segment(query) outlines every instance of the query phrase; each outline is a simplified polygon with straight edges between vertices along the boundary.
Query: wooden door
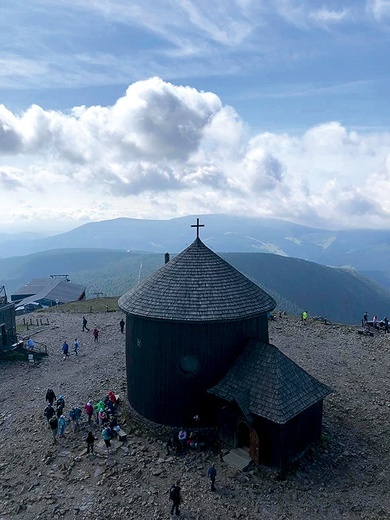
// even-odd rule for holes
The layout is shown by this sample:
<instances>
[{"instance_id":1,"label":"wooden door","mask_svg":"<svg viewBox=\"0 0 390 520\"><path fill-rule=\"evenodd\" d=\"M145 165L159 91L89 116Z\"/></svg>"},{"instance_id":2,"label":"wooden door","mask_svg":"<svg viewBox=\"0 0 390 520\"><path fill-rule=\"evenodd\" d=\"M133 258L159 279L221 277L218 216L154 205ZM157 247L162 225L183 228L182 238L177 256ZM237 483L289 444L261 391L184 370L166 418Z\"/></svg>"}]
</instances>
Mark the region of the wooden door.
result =
<instances>
[{"instance_id":1,"label":"wooden door","mask_svg":"<svg viewBox=\"0 0 390 520\"><path fill-rule=\"evenodd\" d=\"M259 437L255 429L251 428L253 429L250 429L250 455L256 464L259 464L260 460L260 444Z\"/></svg>"}]
</instances>

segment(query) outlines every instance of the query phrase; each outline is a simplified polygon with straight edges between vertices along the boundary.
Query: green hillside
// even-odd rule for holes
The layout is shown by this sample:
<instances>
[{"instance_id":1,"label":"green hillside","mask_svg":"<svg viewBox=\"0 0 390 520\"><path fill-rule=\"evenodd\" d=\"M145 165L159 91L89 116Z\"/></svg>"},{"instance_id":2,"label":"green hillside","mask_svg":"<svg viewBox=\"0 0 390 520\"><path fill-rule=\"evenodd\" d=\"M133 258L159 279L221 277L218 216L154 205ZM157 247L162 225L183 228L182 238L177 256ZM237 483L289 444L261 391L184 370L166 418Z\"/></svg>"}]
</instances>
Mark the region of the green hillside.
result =
<instances>
[{"instance_id":1,"label":"green hillside","mask_svg":"<svg viewBox=\"0 0 390 520\"><path fill-rule=\"evenodd\" d=\"M327 316L330 320L345 323L359 323L362 315L367 309L370 315L376 314L381 318L390 313L390 291L350 269L335 268L323 266L315 263L293 258L257 253L227 253L222 255L227 261L263 287L277 300L279 309L285 307L277 295L284 299L287 305L284 310L291 312L291 304L300 312L306 309L310 315Z\"/></svg>"},{"instance_id":2,"label":"green hillside","mask_svg":"<svg viewBox=\"0 0 390 520\"><path fill-rule=\"evenodd\" d=\"M327 267L303 260L264 253L224 253L220 255L268 292L277 301L278 309L297 315L305 309L312 316L327 316L331 321L343 323L358 323L366 310L371 315L376 314L381 318L390 313L390 292L356 272L351 270ZM8 296L33 278L47 277L51 274L68 274L72 282L86 286L87 298L94 298L98 292L104 296L120 296L151 273L163 265L165 255L100 249L72 249L70 250L55 250L19 257L0 259L0 285L5 285Z\"/></svg>"}]
</instances>

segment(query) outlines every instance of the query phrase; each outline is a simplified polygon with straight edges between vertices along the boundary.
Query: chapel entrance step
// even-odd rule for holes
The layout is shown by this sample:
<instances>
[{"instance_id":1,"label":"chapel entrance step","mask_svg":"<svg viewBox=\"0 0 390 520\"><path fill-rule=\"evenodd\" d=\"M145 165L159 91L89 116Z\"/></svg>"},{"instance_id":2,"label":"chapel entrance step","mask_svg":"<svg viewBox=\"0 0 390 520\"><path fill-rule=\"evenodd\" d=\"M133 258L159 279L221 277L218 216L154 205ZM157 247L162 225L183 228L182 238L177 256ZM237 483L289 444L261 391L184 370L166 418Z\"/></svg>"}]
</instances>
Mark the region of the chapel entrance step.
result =
<instances>
[{"instance_id":1,"label":"chapel entrance step","mask_svg":"<svg viewBox=\"0 0 390 520\"><path fill-rule=\"evenodd\" d=\"M248 468L253 462L249 454L248 450L241 448L236 448L227 453L223 458L223 460L230 465L239 469L243 471L247 470Z\"/></svg>"}]
</instances>

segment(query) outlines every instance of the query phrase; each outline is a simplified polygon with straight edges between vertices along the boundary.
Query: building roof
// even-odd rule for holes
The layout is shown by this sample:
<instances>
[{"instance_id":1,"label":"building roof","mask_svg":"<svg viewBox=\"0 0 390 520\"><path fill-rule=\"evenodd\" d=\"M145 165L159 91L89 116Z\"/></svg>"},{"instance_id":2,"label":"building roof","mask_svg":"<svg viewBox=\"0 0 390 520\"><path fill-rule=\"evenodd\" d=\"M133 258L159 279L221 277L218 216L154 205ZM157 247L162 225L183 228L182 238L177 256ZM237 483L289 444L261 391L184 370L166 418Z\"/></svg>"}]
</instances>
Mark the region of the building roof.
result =
<instances>
[{"instance_id":1,"label":"building roof","mask_svg":"<svg viewBox=\"0 0 390 520\"><path fill-rule=\"evenodd\" d=\"M267 293L211 250L197 237L194 242L187 248L146 279L133 288L120 298L118 303L121 309L130 314L150 318L193 322L202 321L234 321L254 317L272 310L276 305L275 301Z\"/></svg>"},{"instance_id":2,"label":"building roof","mask_svg":"<svg viewBox=\"0 0 390 520\"><path fill-rule=\"evenodd\" d=\"M72 301L76 301L82 297L85 291L85 287L81 285L73 283L65 279L47 278L41 279L34 279L30 282L18 290L12 297L15 300L14 296L19 294L23 295L27 294L31 295L22 299L18 304L22 306L34 302L39 302L44 300L48 300L54 303L67 303Z\"/></svg>"},{"instance_id":3,"label":"building roof","mask_svg":"<svg viewBox=\"0 0 390 520\"><path fill-rule=\"evenodd\" d=\"M250 414L259 416L279 424L283 424L321 400L331 393L331 389L313 377L285 355L273 345L251 340L233 366L217 385L210 389L210 393L228 402L236 401L246 417Z\"/></svg>"}]
</instances>

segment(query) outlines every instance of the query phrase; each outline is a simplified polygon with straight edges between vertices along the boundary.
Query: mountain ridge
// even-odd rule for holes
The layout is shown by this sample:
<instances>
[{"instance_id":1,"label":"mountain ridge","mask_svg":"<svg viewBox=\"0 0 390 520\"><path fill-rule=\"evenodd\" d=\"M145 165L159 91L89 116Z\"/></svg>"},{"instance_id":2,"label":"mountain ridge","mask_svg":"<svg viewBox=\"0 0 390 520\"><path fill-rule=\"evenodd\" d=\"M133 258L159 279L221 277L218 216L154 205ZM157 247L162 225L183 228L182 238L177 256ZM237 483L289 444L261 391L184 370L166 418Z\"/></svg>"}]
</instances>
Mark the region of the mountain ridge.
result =
<instances>
[{"instance_id":1,"label":"mountain ridge","mask_svg":"<svg viewBox=\"0 0 390 520\"><path fill-rule=\"evenodd\" d=\"M338 267L349 266L382 285L390 288L390 230L330 230L313 228L275 219L230 216L222 214L198 215L205 227L201 227L201 237L203 242L216 252L259 252L276 254L287 257L299 258L325 265ZM140 251L152 253L179 252L189 245L196 235L193 227L197 217L191 215L167 220L120 218L85 224L67 232L47 237L8 241L4 239L4 235L0 236L0 258L14 257L54 249L83 248Z\"/></svg>"},{"instance_id":2,"label":"mountain ridge","mask_svg":"<svg viewBox=\"0 0 390 520\"><path fill-rule=\"evenodd\" d=\"M265 253L218 253L224 259L270 294L277 302L277 309L296 315L307 309L311 316L325 316L332 321L342 323L358 323L366 310L381 317L389 314L390 304L390 291L351 269L330 267L300 259ZM0 259L0 286L5 285L9 296L32 278L47 277L51 274L68 274L72 282L80 284L87 288L87 297L91 298L93 294L101 293L105 296L120 296L157 269L164 265L164 254L129 252L122 250L96 249L59 249L12 258Z\"/></svg>"}]
</instances>

